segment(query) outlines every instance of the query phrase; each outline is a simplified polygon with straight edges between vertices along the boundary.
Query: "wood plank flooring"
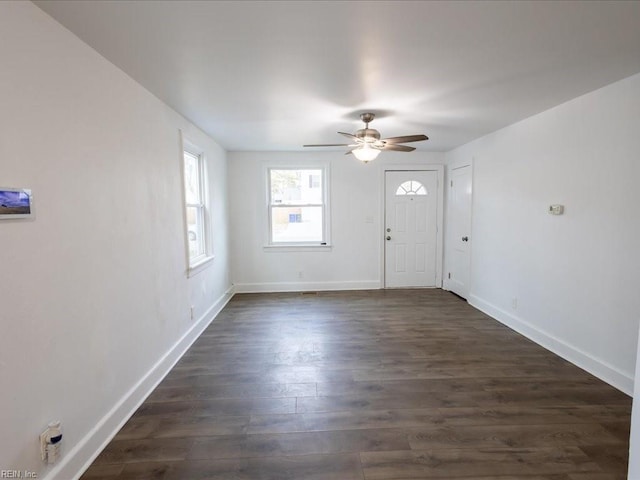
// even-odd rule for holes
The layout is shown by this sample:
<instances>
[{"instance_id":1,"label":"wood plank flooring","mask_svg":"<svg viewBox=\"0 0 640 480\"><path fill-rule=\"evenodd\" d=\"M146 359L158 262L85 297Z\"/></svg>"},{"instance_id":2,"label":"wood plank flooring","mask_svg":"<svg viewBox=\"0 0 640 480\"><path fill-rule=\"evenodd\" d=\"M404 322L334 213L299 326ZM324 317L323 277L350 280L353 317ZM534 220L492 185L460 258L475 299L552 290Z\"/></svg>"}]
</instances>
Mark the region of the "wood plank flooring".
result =
<instances>
[{"instance_id":1,"label":"wood plank flooring","mask_svg":"<svg viewBox=\"0 0 640 480\"><path fill-rule=\"evenodd\" d=\"M524 480L619 480L626 478L631 398L480 313L452 294L439 290L383 290L308 294L243 294L235 297L87 470L82 479L243 480L411 480L425 479Z\"/></svg>"}]
</instances>

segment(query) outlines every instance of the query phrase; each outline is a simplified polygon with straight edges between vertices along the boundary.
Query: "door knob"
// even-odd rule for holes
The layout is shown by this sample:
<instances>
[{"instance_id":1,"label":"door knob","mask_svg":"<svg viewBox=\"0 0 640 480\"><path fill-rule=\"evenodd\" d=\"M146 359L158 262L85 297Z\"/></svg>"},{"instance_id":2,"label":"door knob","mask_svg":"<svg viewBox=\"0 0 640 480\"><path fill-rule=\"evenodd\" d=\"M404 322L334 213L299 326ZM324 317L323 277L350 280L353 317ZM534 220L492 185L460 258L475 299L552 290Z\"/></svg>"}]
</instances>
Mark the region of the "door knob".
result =
<instances>
[{"instance_id":1,"label":"door knob","mask_svg":"<svg viewBox=\"0 0 640 480\"><path fill-rule=\"evenodd\" d=\"M462 239L462 241L467 242L468 240L468 236L463 236Z\"/></svg>"},{"instance_id":2,"label":"door knob","mask_svg":"<svg viewBox=\"0 0 640 480\"><path fill-rule=\"evenodd\" d=\"M387 241L391 240L391 236L387 236L386 239Z\"/></svg>"}]
</instances>

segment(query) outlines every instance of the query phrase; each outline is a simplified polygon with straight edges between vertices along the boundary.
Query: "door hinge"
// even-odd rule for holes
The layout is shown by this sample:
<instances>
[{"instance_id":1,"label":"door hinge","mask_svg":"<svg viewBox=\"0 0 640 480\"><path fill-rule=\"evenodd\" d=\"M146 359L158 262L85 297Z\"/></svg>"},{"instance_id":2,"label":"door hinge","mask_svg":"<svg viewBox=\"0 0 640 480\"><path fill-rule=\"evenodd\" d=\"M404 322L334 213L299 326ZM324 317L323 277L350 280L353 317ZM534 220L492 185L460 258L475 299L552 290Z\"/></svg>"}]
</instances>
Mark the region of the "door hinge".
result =
<instances>
[{"instance_id":1,"label":"door hinge","mask_svg":"<svg viewBox=\"0 0 640 480\"><path fill-rule=\"evenodd\" d=\"M448 275L448 279L452 278L451 277L451 273L449 271Z\"/></svg>"},{"instance_id":2,"label":"door hinge","mask_svg":"<svg viewBox=\"0 0 640 480\"><path fill-rule=\"evenodd\" d=\"M453 187L453 181L451 179L450 183L450 186Z\"/></svg>"}]
</instances>

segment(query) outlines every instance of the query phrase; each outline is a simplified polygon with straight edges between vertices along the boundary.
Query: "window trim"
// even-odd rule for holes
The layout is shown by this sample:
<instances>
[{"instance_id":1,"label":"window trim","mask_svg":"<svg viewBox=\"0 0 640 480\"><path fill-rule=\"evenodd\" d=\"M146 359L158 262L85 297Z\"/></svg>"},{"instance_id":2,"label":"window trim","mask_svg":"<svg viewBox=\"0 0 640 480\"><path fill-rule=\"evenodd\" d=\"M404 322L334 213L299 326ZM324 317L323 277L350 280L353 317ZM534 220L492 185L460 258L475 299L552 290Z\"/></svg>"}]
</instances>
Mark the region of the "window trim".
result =
<instances>
[{"instance_id":1,"label":"window trim","mask_svg":"<svg viewBox=\"0 0 640 480\"><path fill-rule=\"evenodd\" d=\"M328 162L302 162L281 163L265 165L264 172L264 176L266 211L265 243L263 247L265 251L289 251L293 252L306 251L324 251L332 249L331 238L331 225L330 182L330 166ZM272 212L274 207L322 207L323 220L322 231L323 238L320 242L316 241L302 242L274 242L272 235ZM323 203L317 204L296 204L276 205L271 203L271 170L320 170L322 183Z\"/></svg>"},{"instance_id":2,"label":"window trim","mask_svg":"<svg viewBox=\"0 0 640 480\"><path fill-rule=\"evenodd\" d=\"M211 263L215 257L213 253L210 200L208 181L208 171L206 157L204 150L186 138L181 131L181 141L180 158L182 185L183 225L183 231L185 242L185 255L187 270L187 276L190 277L206 269ZM199 208L202 222L203 240L204 253L192 259L190 254L189 245L189 233L187 215L187 210L190 206ZM185 154L190 154L198 159L200 198L200 203L197 204L187 203L186 192L185 161Z\"/></svg>"}]
</instances>

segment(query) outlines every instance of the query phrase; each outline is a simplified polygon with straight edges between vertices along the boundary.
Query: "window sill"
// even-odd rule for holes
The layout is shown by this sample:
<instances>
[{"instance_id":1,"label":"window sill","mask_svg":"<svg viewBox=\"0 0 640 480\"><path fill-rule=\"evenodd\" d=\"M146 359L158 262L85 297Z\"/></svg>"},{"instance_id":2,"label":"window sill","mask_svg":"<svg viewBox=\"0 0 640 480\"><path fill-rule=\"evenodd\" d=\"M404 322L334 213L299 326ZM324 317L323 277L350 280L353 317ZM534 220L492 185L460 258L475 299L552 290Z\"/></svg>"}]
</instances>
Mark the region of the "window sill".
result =
<instances>
[{"instance_id":1,"label":"window sill","mask_svg":"<svg viewBox=\"0 0 640 480\"><path fill-rule=\"evenodd\" d=\"M331 245L310 245L298 244L300 245L292 244L286 245L266 245L262 247L265 252L327 252L332 250L333 246Z\"/></svg>"},{"instance_id":2,"label":"window sill","mask_svg":"<svg viewBox=\"0 0 640 480\"><path fill-rule=\"evenodd\" d=\"M213 256L208 256L204 258L189 266L187 273L187 277L192 277L197 274L210 267L215 257Z\"/></svg>"}]
</instances>

